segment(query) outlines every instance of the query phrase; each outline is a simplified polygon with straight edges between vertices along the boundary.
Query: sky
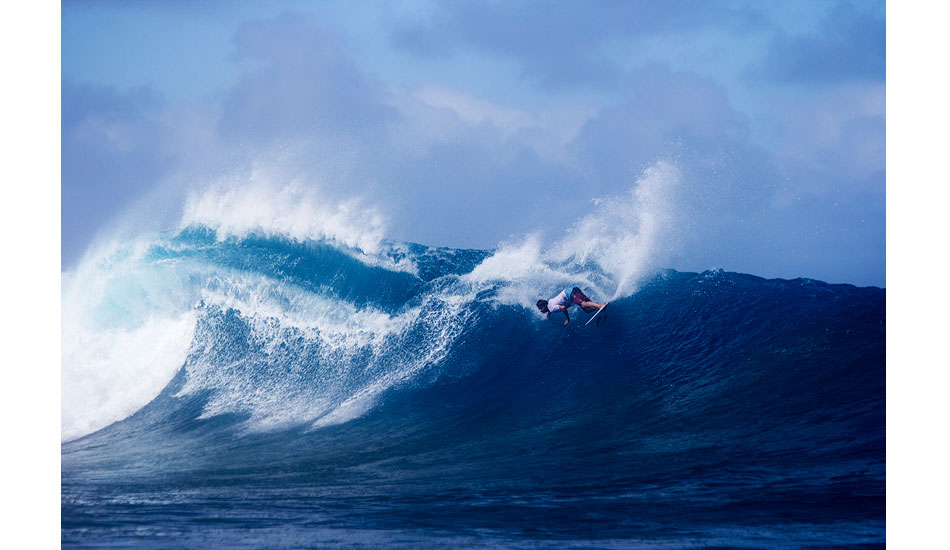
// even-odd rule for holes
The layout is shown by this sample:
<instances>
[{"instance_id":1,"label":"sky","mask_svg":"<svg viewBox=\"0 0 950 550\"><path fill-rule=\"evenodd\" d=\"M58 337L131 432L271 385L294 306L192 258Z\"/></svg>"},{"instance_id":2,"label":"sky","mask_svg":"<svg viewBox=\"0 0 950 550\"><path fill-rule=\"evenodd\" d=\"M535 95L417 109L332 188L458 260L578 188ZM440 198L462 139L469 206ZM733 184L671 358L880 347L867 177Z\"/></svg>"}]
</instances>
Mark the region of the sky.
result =
<instances>
[{"instance_id":1,"label":"sky","mask_svg":"<svg viewBox=\"0 0 950 550\"><path fill-rule=\"evenodd\" d=\"M670 162L681 176L676 198L676 250L663 252L664 266L689 272L717 268L769 277L806 277L837 283L886 286L885 211L885 5L883 1L822 1L362 2L105 2L73 0L61 4L61 269L73 268L89 245L120 227L151 231L176 227L187 197L206 188L263 179L309 186L328 201L355 201L382 214L388 238L441 246L487 249L536 231L557 235L597 208L600 200L626 192L654 165Z\"/></svg>"},{"instance_id":2,"label":"sky","mask_svg":"<svg viewBox=\"0 0 950 550\"><path fill-rule=\"evenodd\" d=\"M59 546L60 364L59 326L61 269L72 269L87 245L126 211L167 188L168 217L155 223L175 225L176 199L226 165L228 147L253 151L250 141L224 131L224 106L266 63L238 52L241 24L275 19L283 13L306 14L321 34L343 42L343 61L370 83L403 98L434 87L462 92L486 113L480 137L488 139L516 113L533 114L539 132L592 168L574 134L599 113L604 119L637 101L639 75L649 68L706 83L695 94L727 100L727 111L747 132L739 136L757 162L736 155L721 172L754 199L761 195L782 201L748 204L759 213L759 232L776 235L781 247L766 250L737 229L736 209L722 208L718 217L733 238L697 231L676 269L705 269L704 260L727 269L777 277L808 276L831 281L885 285L883 179L853 178L856 158L880 167L883 154L858 155L845 144L865 122L884 130L883 108L856 114L884 100L884 79L881 37L861 24L871 20L884 27L884 3L784 2L665 4L670 17L630 21L626 37L615 29L583 32L584 15L606 11L591 1L545 40L536 40L555 16L548 4L536 9L532 38L497 27L460 33L456 25L470 4L399 3L398 8L362 1L356 13L342 3L98 2L12 3L0 20L0 52L8 84L2 92L5 198L0 204L5 256L33 269L7 269L5 333L9 335L7 398L2 401L8 442L32 452L9 455L14 508L8 538L51 549ZM950 124L950 92L944 70L947 45L945 8L933 3L893 2L887 7L888 119L887 257L888 441L888 540L900 547L923 547L942 536L939 496L950 490L943 439L931 437L946 412L945 312L950 306L950 288L944 280L948 167L944 131ZM403 203L391 221L391 231L424 236L426 215ZM681 144L690 144L693 134L676 127L661 113L645 107L643 128L663 128ZM541 78L559 58L599 68L593 73L565 69L561 83ZM455 138L474 118L457 112L456 126L440 126L447 143L463 148L469 142ZM492 219L501 235L521 231L514 216ZM635 173L645 162L633 157L605 168ZM574 179L579 198L597 197L601 191ZM688 168L706 176L702 155L694 155ZM138 158L158 166L160 170L132 171ZM844 203L852 217L823 213ZM102 136L109 134L128 137L125 148ZM416 157L422 174L434 159ZM683 150L666 153L686 165ZM402 122L413 123L412 112L401 110ZM683 102L683 94L652 97ZM818 207L814 216L800 202L809 201ZM468 233L460 230L449 240L461 242ZM130 179L108 166L136 173ZM148 152L149 138L162 147ZM644 138L625 133L626 143Z\"/></svg>"}]
</instances>

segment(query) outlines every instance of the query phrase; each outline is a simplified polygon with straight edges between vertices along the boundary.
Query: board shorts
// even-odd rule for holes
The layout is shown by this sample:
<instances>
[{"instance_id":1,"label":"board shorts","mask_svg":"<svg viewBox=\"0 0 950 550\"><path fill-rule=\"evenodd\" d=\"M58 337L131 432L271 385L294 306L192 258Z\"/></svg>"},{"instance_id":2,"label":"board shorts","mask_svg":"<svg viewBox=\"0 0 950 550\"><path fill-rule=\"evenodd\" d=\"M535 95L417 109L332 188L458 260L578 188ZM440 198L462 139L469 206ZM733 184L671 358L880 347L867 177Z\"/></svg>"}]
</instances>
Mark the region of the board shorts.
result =
<instances>
[{"instance_id":1,"label":"board shorts","mask_svg":"<svg viewBox=\"0 0 950 550\"><path fill-rule=\"evenodd\" d=\"M590 300L578 287L574 287L571 292L570 297L571 301L575 304L580 305L584 302Z\"/></svg>"}]
</instances>

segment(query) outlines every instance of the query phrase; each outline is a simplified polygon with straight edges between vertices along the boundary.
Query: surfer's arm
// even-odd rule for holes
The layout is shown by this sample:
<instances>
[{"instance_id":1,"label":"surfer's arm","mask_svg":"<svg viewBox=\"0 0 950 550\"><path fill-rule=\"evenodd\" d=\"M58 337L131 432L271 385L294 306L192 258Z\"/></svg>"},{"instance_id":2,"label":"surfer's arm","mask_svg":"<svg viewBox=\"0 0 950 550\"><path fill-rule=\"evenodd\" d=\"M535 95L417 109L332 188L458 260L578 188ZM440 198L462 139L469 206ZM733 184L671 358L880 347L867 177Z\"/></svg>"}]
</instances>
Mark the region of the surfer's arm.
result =
<instances>
[{"instance_id":1,"label":"surfer's arm","mask_svg":"<svg viewBox=\"0 0 950 550\"><path fill-rule=\"evenodd\" d=\"M567 325L569 323L570 319L569 315L567 311L567 308L563 306L559 306L559 308L566 318L566 320L563 325Z\"/></svg>"}]
</instances>

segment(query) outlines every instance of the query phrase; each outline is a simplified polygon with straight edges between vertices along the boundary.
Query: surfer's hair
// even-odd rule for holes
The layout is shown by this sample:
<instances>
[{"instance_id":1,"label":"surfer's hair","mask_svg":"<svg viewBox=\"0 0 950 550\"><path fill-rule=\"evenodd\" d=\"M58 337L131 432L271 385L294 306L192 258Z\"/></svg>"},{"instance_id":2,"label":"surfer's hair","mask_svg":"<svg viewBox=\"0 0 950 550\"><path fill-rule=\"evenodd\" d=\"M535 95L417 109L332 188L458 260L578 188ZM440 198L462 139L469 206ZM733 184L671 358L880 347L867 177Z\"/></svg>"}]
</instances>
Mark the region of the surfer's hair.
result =
<instances>
[{"instance_id":1,"label":"surfer's hair","mask_svg":"<svg viewBox=\"0 0 950 550\"><path fill-rule=\"evenodd\" d=\"M543 313L549 313L548 306L548 301L543 299L539 299L536 304L539 310Z\"/></svg>"}]
</instances>

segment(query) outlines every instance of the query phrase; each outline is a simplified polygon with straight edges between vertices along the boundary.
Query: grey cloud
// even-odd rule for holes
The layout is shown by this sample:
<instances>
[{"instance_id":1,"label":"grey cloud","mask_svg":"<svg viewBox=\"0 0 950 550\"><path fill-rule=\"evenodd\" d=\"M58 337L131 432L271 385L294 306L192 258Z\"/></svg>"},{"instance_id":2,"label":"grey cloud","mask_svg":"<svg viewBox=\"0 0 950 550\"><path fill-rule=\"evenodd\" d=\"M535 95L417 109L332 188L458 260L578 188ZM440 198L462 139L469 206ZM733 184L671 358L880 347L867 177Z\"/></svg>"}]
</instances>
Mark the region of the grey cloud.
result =
<instances>
[{"instance_id":1,"label":"grey cloud","mask_svg":"<svg viewBox=\"0 0 950 550\"><path fill-rule=\"evenodd\" d=\"M755 10L728 2L672 1L645 1L546 2L485 2L467 1L436 4L436 12L424 21L404 21L393 30L392 39L395 46L422 56L440 56L466 49L485 52L517 60L525 76L543 85L563 86L585 84L615 87L621 85L625 71L606 49L615 40L631 41L660 33L704 28L712 24L740 31L763 22Z\"/></svg>"},{"instance_id":2,"label":"grey cloud","mask_svg":"<svg viewBox=\"0 0 950 550\"><path fill-rule=\"evenodd\" d=\"M725 90L707 78L681 73L673 73L663 66L655 65L632 74L627 80L626 99L621 103L603 110L598 116L587 123L579 136L577 145L583 152L582 156L595 164L617 172L607 176L620 177L624 171L644 168L660 156L672 150L676 143L687 142L691 148L702 145L704 151L725 147L744 140L747 133L747 121L729 103Z\"/></svg>"},{"instance_id":3,"label":"grey cloud","mask_svg":"<svg viewBox=\"0 0 950 550\"><path fill-rule=\"evenodd\" d=\"M63 264L68 265L75 260L103 223L112 219L146 189L174 167L174 159L163 146L165 131L162 113L166 105L158 95L146 87L121 92L113 88L80 85L64 81L62 89L61 153L62 171L61 198L62 202L61 247Z\"/></svg>"},{"instance_id":4,"label":"grey cloud","mask_svg":"<svg viewBox=\"0 0 950 550\"><path fill-rule=\"evenodd\" d=\"M397 114L382 101L385 91L382 85L360 72L348 54L342 38L323 27L312 17L293 14L287 14L274 19L243 24L235 36L237 59L250 67L232 88L223 104L220 131L226 135L238 135L254 141L291 138L313 133L334 133L340 136L378 131Z\"/></svg>"}]
</instances>

